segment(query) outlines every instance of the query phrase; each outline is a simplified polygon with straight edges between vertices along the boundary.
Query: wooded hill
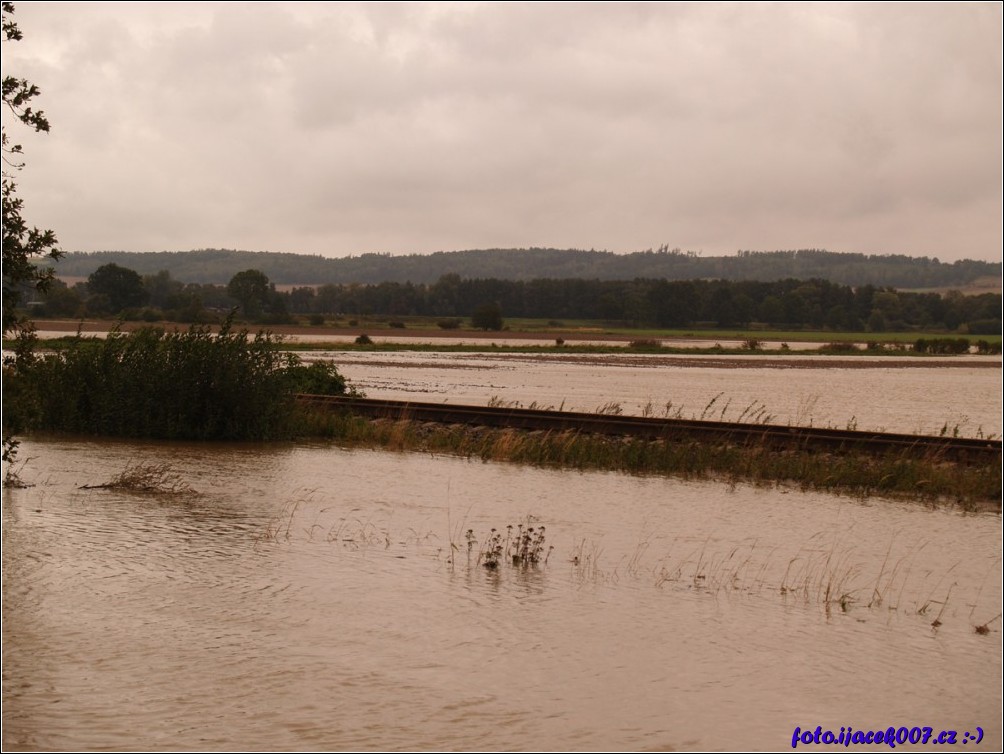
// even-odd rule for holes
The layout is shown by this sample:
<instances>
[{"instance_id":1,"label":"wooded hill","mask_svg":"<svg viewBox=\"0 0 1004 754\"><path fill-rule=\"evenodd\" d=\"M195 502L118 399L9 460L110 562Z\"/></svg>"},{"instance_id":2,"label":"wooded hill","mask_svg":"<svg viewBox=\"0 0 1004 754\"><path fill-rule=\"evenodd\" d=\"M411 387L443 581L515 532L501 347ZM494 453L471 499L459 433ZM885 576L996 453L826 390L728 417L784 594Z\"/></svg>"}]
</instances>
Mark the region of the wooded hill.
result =
<instances>
[{"instance_id":1,"label":"wooded hill","mask_svg":"<svg viewBox=\"0 0 1004 754\"><path fill-rule=\"evenodd\" d=\"M773 281L785 279L820 279L851 286L866 285L912 288L962 287L985 277L1001 278L1002 264L970 260L942 263L937 258L839 253L813 249L763 252L741 251L733 256L704 257L665 248L625 254L591 250L537 248L475 250L404 255L370 254L337 259L314 255L210 249L182 252L70 252L54 266L61 277L86 277L103 265L114 263L148 276L166 269L175 280L194 283L226 284L240 270L258 269L277 285L306 285L395 282L432 283L448 273L467 279L488 278L503 280L562 279L629 280L640 278L672 280L716 279L738 281Z\"/></svg>"}]
</instances>

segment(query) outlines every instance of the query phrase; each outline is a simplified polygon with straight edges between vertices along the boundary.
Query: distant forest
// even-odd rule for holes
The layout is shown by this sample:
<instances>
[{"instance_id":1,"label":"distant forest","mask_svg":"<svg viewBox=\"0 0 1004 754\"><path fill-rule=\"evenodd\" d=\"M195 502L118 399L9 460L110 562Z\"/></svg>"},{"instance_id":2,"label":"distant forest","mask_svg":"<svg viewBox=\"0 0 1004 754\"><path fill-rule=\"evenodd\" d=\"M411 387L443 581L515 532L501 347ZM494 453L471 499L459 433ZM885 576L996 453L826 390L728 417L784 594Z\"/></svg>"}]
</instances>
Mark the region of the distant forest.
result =
<instances>
[{"instance_id":1,"label":"distant forest","mask_svg":"<svg viewBox=\"0 0 1004 754\"><path fill-rule=\"evenodd\" d=\"M522 281L547 279L624 280L723 280L732 281L825 280L843 285L906 288L932 288L961 287L985 277L1001 278L1003 264L971 260L943 263L936 258L840 253L811 249L791 251L739 251L733 256L704 257L663 246L658 249L626 254L589 250L539 248L474 250L398 256L371 254L335 259L314 255L210 249L193 251L144 253L115 251L69 253L55 265L57 276L85 277L110 262L148 276L166 270L172 278L189 283L226 284L236 273L248 269L260 270L276 285L370 284L391 283L432 284L445 275L457 275L462 278Z\"/></svg>"},{"instance_id":2,"label":"distant forest","mask_svg":"<svg viewBox=\"0 0 1004 754\"><path fill-rule=\"evenodd\" d=\"M110 262L71 287L58 280L48 294L31 302L32 313L40 317L91 317L118 316L149 321L212 322L237 305L249 320L280 325L306 317L320 325L327 316L435 317L445 330L461 326L461 318L470 317L473 327L501 330L503 317L601 320L612 324L681 327L695 325L725 327L758 323L774 327L864 331L938 329L975 334L1001 333L1001 293L965 296L954 290L946 294L902 291L868 285L851 287L823 280L739 281L708 281L543 279L524 281L483 278L465 279L450 273L431 284L384 282L377 284L332 284L293 286L281 291L261 271L250 269L236 273L227 285L183 283L164 271L144 276Z\"/></svg>"}]
</instances>

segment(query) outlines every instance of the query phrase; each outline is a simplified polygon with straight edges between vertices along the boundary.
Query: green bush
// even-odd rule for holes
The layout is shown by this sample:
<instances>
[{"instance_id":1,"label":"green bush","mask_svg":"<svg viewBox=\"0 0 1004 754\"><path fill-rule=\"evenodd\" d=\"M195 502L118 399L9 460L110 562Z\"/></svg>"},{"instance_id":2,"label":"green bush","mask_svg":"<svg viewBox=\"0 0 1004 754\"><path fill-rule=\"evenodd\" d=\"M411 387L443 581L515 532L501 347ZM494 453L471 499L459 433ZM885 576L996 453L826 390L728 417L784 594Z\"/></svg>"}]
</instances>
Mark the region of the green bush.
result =
<instances>
[{"instance_id":1,"label":"green bush","mask_svg":"<svg viewBox=\"0 0 1004 754\"><path fill-rule=\"evenodd\" d=\"M106 340L77 337L60 353L21 359L4 369L5 427L15 431L40 429L114 436L210 440L261 440L287 437L295 432L294 392L345 393L345 381L330 364L303 365L296 355L279 350L280 338L264 332L251 337L246 330L233 331L228 321L217 335L204 326L194 326L184 332L167 332L159 328L144 328L129 334L113 331Z\"/></svg>"},{"instance_id":2,"label":"green bush","mask_svg":"<svg viewBox=\"0 0 1004 754\"><path fill-rule=\"evenodd\" d=\"M308 365L298 364L289 368L294 393L304 393L318 395L339 395L347 393L347 382L332 363L318 361Z\"/></svg>"}]
</instances>

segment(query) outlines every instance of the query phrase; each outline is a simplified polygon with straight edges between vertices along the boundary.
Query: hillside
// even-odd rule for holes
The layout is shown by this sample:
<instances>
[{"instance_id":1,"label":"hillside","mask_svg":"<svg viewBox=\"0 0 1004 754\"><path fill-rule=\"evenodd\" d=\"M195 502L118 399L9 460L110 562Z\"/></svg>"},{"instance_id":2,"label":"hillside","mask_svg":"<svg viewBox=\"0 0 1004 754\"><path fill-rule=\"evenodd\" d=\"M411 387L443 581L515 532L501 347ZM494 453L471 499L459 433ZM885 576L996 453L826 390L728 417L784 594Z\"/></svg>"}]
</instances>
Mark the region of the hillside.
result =
<instances>
[{"instance_id":1,"label":"hillside","mask_svg":"<svg viewBox=\"0 0 1004 754\"><path fill-rule=\"evenodd\" d=\"M492 278L508 280L567 279L629 280L639 278L675 280L708 279L763 281L818 278L847 285L870 285L917 289L963 287L981 278L1001 279L1002 264L967 260L950 263L898 255L865 255L812 250L759 252L741 251L733 256L704 257L669 249L622 254L589 250L533 248L474 250L398 256L371 254L335 259L314 255L210 249L182 252L70 252L55 267L61 277L85 277L103 264L114 263L149 275L167 269L173 278L184 282L225 284L238 271L254 268L262 271L277 285L316 285L328 283L434 282L447 273L465 278Z\"/></svg>"}]
</instances>

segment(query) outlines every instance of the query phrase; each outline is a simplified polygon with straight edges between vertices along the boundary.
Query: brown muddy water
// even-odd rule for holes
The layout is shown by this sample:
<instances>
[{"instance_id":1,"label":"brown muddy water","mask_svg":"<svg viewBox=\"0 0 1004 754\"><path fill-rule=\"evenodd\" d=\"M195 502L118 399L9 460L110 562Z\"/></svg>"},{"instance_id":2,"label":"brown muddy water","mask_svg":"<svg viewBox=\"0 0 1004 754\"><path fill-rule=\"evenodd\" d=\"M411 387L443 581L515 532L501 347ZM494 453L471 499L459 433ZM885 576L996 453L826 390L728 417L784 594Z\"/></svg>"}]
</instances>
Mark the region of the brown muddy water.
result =
<instances>
[{"instance_id":1,"label":"brown muddy water","mask_svg":"<svg viewBox=\"0 0 1004 754\"><path fill-rule=\"evenodd\" d=\"M790 747L793 730L917 728L985 733L975 751L1001 749L1001 518L908 503L614 474L545 470L424 455L341 449L331 445L202 445L35 438L22 445L23 477L35 487L3 492L3 745L5 750L226 749L610 750L777 749ZM464 533L469 527L483 543L492 529L522 522L545 526L551 552L546 566L487 570L468 557ZM195 491L161 496L93 489L132 463L169 463Z\"/></svg>"},{"instance_id":2,"label":"brown muddy water","mask_svg":"<svg viewBox=\"0 0 1004 754\"><path fill-rule=\"evenodd\" d=\"M1002 386L1000 357L973 357L942 359L793 356L698 357L639 354L611 355L575 355L346 352L307 353L306 358L331 360L367 397L438 401L483 405L492 400L591 412L615 404L623 413L733 421L749 421L922 434L1002 437Z\"/></svg>"}]
</instances>

